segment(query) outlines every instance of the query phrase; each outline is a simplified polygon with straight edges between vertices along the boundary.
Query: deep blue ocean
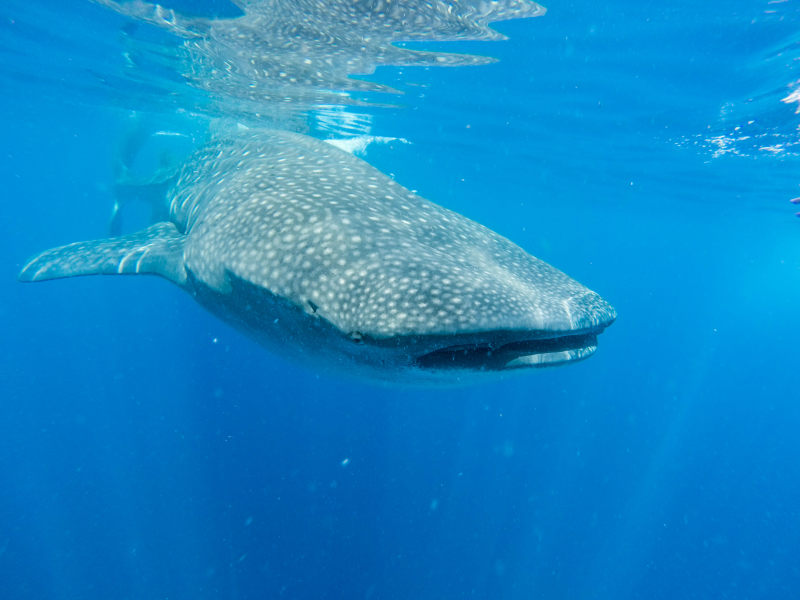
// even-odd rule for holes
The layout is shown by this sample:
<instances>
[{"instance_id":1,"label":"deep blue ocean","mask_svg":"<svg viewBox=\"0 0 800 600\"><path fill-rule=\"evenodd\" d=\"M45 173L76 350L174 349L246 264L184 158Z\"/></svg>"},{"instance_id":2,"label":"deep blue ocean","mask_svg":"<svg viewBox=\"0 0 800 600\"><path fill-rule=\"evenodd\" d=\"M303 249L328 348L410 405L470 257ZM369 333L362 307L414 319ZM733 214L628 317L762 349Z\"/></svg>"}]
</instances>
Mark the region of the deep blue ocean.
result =
<instances>
[{"instance_id":1,"label":"deep blue ocean","mask_svg":"<svg viewBox=\"0 0 800 600\"><path fill-rule=\"evenodd\" d=\"M89 277L37 284L19 284L16 274L30 256L52 246L108 235L115 161L133 111L155 127L168 127L204 93L151 64L129 69L131 19L87 0L8 0L0 6L0 176L4 208L0 228L0 599L349 599L746 600L800 599L800 222L790 201L800 189L800 66L800 5L794 0L546 2L547 15L497 23L507 41L413 42L408 47L481 54L500 59L491 65L444 68L384 66L365 78L405 92L386 106L365 105L373 135L406 139L370 147L363 158L420 195L482 223L602 294L619 314L588 361L481 384L431 389L370 384L282 360L208 313L176 286L152 277ZM166 5L208 17L232 10L222 2L179 1ZM156 48L169 35L141 22L136 33ZM133 222L148 218L141 207L128 215Z\"/></svg>"}]
</instances>

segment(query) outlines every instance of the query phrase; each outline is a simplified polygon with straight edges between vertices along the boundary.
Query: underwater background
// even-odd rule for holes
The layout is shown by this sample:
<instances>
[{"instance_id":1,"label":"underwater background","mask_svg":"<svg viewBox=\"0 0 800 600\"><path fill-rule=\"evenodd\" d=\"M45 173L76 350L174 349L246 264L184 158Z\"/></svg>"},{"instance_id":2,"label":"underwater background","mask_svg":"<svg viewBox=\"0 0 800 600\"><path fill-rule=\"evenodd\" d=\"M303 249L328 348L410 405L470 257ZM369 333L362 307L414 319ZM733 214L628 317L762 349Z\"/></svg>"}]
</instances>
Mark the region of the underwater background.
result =
<instances>
[{"instance_id":1,"label":"underwater background","mask_svg":"<svg viewBox=\"0 0 800 600\"><path fill-rule=\"evenodd\" d=\"M26 286L15 279L28 256L54 245L108 235L117 157L134 118L157 131L222 117L231 105L204 105L211 91L188 85L169 65L152 59L176 44L170 33L88 0L7 1L0 5L0 178L5 206L0 227L0 599L500 598L504 599L791 599L800 597L800 395L797 348L800 329L800 224L789 201L800 194L800 5L792 0L708 2L550 1L545 15L494 24L507 41L414 41L400 46L495 57L493 64L451 67L382 66L363 78L403 92L386 101L335 108L318 118L291 116L292 127L320 137L364 134L401 139L368 147L364 159L421 195L484 224L603 295L620 314L588 361L478 385L425 389L378 386L284 362L207 313L179 288L157 278L84 278ZM237 15L233 4L180 0L165 5L206 17ZM149 218L142 206L129 209L128 224ZM249 98L236 119L259 119Z\"/></svg>"}]
</instances>

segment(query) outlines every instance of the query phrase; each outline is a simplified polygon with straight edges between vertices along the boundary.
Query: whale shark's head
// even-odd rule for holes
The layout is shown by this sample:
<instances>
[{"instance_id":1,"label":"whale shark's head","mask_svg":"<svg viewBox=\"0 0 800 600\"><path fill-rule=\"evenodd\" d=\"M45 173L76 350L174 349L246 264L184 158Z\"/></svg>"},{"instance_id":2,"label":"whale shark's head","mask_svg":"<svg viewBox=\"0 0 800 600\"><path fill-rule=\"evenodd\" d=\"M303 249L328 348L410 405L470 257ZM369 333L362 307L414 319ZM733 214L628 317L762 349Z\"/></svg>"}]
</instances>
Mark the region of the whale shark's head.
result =
<instances>
[{"instance_id":1,"label":"whale shark's head","mask_svg":"<svg viewBox=\"0 0 800 600\"><path fill-rule=\"evenodd\" d=\"M320 275L307 275L310 284L302 295L291 298L230 275L231 291L225 297L238 303L229 313L241 315L236 321L267 345L277 342L283 352L295 347L295 357L314 362L321 368L361 378L413 384L465 383L534 368L562 365L583 360L596 352L598 335L616 319L615 309L600 296L548 264L524 252L510 242L485 230L494 237L506 260L486 254L480 261L473 255L468 263L430 248L407 248L406 256L370 254L370 259L353 264L343 261Z\"/></svg>"},{"instance_id":2,"label":"whale shark's head","mask_svg":"<svg viewBox=\"0 0 800 600\"><path fill-rule=\"evenodd\" d=\"M335 315L322 305L315 307L321 316L327 314L340 323L339 328L358 349L355 353L366 362L412 379L463 381L478 375L495 375L511 371L566 364L588 358L597 349L597 336L617 318L614 308L597 294L548 264L525 253L506 240L492 234L494 252L474 251L466 263L430 247L427 251L420 249L384 266L381 276L368 289L359 283L343 286L355 293L339 293L337 306L346 310Z\"/></svg>"}]
</instances>

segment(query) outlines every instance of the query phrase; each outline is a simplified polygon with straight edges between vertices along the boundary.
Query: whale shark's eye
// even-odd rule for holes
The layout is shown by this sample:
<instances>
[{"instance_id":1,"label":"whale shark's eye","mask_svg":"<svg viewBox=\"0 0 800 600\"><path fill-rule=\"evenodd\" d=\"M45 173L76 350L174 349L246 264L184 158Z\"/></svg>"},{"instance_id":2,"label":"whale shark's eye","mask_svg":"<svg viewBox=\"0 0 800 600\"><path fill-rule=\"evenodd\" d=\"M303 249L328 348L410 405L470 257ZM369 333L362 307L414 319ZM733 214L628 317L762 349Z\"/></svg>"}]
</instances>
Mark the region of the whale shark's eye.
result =
<instances>
[{"instance_id":1,"label":"whale shark's eye","mask_svg":"<svg viewBox=\"0 0 800 600\"><path fill-rule=\"evenodd\" d=\"M354 331L355 332L350 332L348 335L352 341L356 343L357 344L362 344L363 342L363 336L360 332Z\"/></svg>"}]
</instances>

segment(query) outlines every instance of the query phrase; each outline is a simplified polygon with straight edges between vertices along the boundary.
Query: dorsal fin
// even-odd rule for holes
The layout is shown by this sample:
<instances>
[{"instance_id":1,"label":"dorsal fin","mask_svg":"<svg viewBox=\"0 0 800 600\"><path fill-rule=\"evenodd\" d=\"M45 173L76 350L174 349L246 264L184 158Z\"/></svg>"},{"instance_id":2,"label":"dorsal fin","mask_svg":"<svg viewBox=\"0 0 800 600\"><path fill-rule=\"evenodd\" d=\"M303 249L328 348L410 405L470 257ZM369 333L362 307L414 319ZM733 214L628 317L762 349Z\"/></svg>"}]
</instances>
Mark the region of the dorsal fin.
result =
<instances>
[{"instance_id":1,"label":"dorsal fin","mask_svg":"<svg viewBox=\"0 0 800 600\"><path fill-rule=\"evenodd\" d=\"M183 286L187 279L183 257L184 237L171 222L160 222L138 232L120 237L74 243L45 251L29 260L20 273L19 280L25 282L97 274L156 274Z\"/></svg>"}]
</instances>

